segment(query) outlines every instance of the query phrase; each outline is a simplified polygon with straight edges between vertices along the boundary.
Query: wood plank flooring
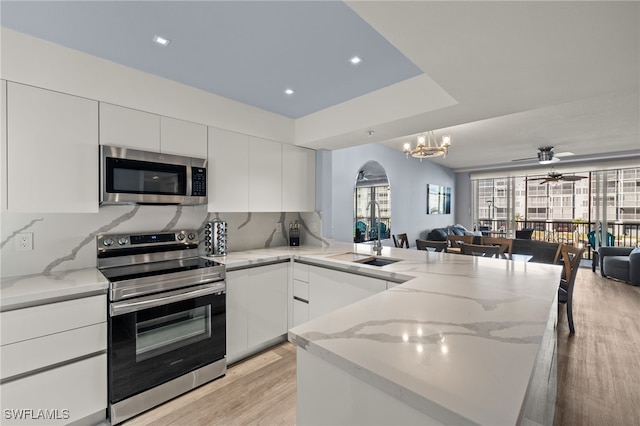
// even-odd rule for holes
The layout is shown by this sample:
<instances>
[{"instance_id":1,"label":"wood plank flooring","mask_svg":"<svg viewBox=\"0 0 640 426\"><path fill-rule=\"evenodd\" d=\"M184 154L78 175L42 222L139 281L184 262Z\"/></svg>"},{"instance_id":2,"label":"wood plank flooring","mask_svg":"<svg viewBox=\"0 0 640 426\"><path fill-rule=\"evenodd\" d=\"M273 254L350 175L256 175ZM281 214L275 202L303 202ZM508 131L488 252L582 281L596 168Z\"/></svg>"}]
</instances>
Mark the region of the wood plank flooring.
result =
<instances>
[{"instance_id":1,"label":"wood plank flooring","mask_svg":"<svg viewBox=\"0 0 640 426\"><path fill-rule=\"evenodd\" d=\"M640 426L640 288L600 277L599 273L593 273L590 268L581 268L578 272L574 294L574 311L575 335L569 334L565 307L561 307L558 323L558 391L555 426L593 425L622 426ZM296 385L295 346L284 343L230 367L226 376L166 403L127 422L126 426L161 425L295 425Z\"/></svg>"}]
</instances>

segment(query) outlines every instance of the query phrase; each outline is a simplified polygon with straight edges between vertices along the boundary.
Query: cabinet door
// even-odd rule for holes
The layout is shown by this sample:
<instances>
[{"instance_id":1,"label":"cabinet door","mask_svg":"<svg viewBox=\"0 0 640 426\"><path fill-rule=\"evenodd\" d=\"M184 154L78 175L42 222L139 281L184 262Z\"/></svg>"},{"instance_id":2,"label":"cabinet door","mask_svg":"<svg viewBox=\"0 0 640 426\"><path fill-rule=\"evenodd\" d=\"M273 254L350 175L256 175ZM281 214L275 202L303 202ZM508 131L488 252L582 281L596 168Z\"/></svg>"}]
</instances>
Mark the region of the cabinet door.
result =
<instances>
[{"instance_id":1,"label":"cabinet door","mask_svg":"<svg viewBox=\"0 0 640 426\"><path fill-rule=\"evenodd\" d=\"M98 212L98 102L87 99L15 83L7 82L7 207L9 211L24 212Z\"/></svg>"},{"instance_id":2,"label":"cabinet door","mask_svg":"<svg viewBox=\"0 0 640 426\"><path fill-rule=\"evenodd\" d=\"M86 418L100 411L106 412L107 405L107 354L103 354L5 383L0 384L1 407L6 410L13 409L8 413L3 413L3 425L19 425L32 424L61 425L73 423L86 424ZM57 410L55 418L43 421L42 417L36 421L23 418L8 417L20 409L34 409L34 414L39 410Z\"/></svg>"},{"instance_id":3,"label":"cabinet door","mask_svg":"<svg viewBox=\"0 0 640 426\"><path fill-rule=\"evenodd\" d=\"M309 274L309 319L313 319L375 294L386 290L386 281L368 277L317 267L311 267Z\"/></svg>"},{"instance_id":4,"label":"cabinet door","mask_svg":"<svg viewBox=\"0 0 640 426\"><path fill-rule=\"evenodd\" d=\"M162 153L179 155L201 158L207 158L207 126L199 124L162 116L160 119L161 128L160 133L160 150Z\"/></svg>"},{"instance_id":5,"label":"cabinet door","mask_svg":"<svg viewBox=\"0 0 640 426\"><path fill-rule=\"evenodd\" d=\"M209 126L208 133L208 212L249 212L249 140L248 136L215 128Z\"/></svg>"},{"instance_id":6,"label":"cabinet door","mask_svg":"<svg viewBox=\"0 0 640 426\"><path fill-rule=\"evenodd\" d=\"M156 152L160 152L160 116L153 114L141 111L105 103L100 103L100 145L108 145L121 146L136 149Z\"/></svg>"},{"instance_id":7,"label":"cabinet door","mask_svg":"<svg viewBox=\"0 0 640 426\"><path fill-rule=\"evenodd\" d=\"M250 269L249 273L248 326L248 347L252 347L287 333L288 311L288 275L289 263L279 263Z\"/></svg>"},{"instance_id":8,"label":"cabinet door","mask_svg":"<svg viewBox=\"0 0 640 426\"><path fill-rule=\"evenodd\" d=\"M226 283L227 287L226 292L226 346L227 358L231 357L247 349L248 345L247 337L248 323L248 303L247 305L248 295L249 275L247 270L226 272Z\"/></svg>"},{"instance_id":9,"label":"cabinet door","mask_svg":"<svg viewBox=\"0 0 640 426\"><path fill-rule=\"evenodd\" d=\"M309 320L309 303L294 299L293 302L293 325L291 326L296 326L304 323Z\"/></svg>"},{"instance_id":10,"label":"cabinet door","mask_svg":"<svg viewBox=\"0 0 640 426\"><path fill-rule=\"evenodd\" d=\"M282 173L282 211L306 212L315 211L315 151L310 149L303 148L287 144L282 144L282 160L283 164Z\"/></svg>"},{"instance_id":11,"label":"cabinet door","mask_svg":"<svg viewBox=\"0 0 640 426\"><path fill-rule=\"evenodd\" d=\"M282 212L282 143L252 137L249 137L249 211L256 212Z\"/></svg>"}]
</instances>

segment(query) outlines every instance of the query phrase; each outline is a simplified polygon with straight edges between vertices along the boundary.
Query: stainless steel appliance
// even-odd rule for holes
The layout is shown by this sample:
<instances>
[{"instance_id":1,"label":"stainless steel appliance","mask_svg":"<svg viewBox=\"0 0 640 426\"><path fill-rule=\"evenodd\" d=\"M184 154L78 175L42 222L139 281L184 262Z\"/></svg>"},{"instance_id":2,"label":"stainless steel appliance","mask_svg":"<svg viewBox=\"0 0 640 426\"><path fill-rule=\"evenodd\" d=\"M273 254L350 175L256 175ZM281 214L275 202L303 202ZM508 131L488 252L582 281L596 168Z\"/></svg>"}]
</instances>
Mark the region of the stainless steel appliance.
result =
<instances>
[{"instance_id":1,"label":"stainless steel appliance","mask_svg":"<svg viewBox=\"0 0 640 426\"><path fill-rule=\"evenodd\" d=\"M207 204L207 160L203 159L136 150L122 147L100 146L100 204L135 204L194 205Z\"/></svg>"},{"instance_id":2,"label":"stainless steel appliance","mask_svg":"<svg viewBox=\"0 0 640 426\"><path fill-rule=\"evenodd\" d=\"M101 235L97 237L98 268L110 282L109 294L108 343L109 404L111 424L116 424L225 374L226 370L226 333L225 300L226 290L224 265L198 256L198 232L188 231L150 233L127 235Z\"/></svg>"},{"instance_id":3,"label":"stainless steel appliance","mask_svg":"<svg viewBox=\"0 0 640 426\"><path fill-rule=\"evenodd\" d=\"M204 230L204 236L203 240L204 244L204 251L206 255L223 256L227 254L227 222L217 219L205 224Z\"/></svg>"}]
</instances>

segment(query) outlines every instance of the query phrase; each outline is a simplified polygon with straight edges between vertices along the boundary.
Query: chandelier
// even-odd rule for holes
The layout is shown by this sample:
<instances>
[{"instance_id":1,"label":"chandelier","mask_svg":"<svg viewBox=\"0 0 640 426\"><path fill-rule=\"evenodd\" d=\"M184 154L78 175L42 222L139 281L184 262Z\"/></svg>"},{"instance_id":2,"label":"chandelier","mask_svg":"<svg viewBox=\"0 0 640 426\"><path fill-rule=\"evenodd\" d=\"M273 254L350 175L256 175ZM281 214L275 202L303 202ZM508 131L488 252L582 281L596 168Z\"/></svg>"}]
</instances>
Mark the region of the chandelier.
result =
<instances>
[{"instance_id":1,"label":"chandelier","mask_svg":"<svg viewBox=\"0 0 640 426\"><path fill-rule=\"evenodd\" d=\"M423 160L421 159L442 156L446 157L451 141L451 137L448 135L443 136L441 141L438 142L433 131L428 131L418 136L416 146L413 150L408 142L404 144L403 151L408 159L410 154L412 157L419 158L421 162Z\"/></svg>"}]
</instances>

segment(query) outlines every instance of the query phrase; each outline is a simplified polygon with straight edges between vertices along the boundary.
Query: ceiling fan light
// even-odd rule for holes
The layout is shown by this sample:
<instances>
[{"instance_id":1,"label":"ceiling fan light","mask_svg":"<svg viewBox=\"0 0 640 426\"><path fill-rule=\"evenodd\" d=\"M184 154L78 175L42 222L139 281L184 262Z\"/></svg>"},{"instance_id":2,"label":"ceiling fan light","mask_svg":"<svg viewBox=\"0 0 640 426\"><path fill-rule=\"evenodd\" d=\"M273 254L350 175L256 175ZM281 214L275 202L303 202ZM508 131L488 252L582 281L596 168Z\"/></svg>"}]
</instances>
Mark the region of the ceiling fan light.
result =
<instances>
[{"instance_id":1,"label":"ceiling fan light","mask_svg":"<svg viewBox=\"0 0 640 426\"><path fill-rule=\"evenodd\" d=\"M555 163L560 161L560 159L556 157L551 158L546 160L539 160L539 164L543 164L544 165Z\"/></svg>"}]
</instances>

